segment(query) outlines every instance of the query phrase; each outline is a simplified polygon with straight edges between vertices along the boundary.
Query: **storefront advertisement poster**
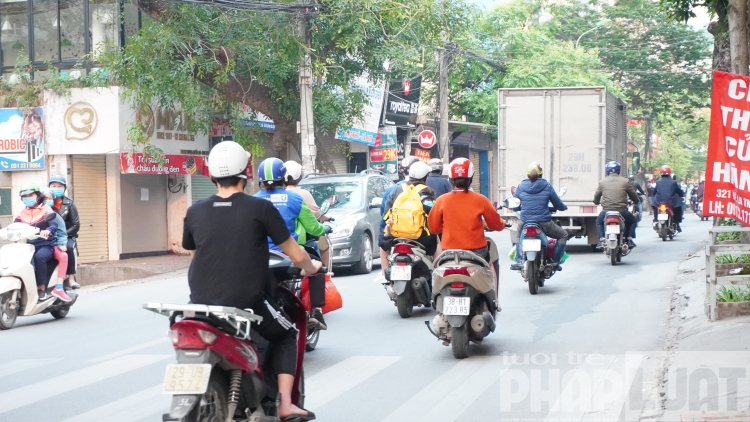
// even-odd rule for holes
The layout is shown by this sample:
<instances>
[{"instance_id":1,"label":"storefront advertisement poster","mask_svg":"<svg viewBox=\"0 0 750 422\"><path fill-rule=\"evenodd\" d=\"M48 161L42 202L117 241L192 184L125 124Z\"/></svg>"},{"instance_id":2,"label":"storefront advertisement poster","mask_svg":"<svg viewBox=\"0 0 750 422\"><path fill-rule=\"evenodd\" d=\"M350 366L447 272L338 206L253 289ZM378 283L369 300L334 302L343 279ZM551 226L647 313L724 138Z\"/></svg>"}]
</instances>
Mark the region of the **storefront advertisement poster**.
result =
<instances>
[{"instance_id":1,"label":"storefront advertisement poster","mask_svg":"<svg viewBox=\"0 0 750 422\"><path fill-rule=\"evenodd\" d=\"M412 148L413 153L415 157L422 161L426 163L430 160L431 156L430 151L418 148Z\"/></svg>"},{"instance_id":2,"label":"storefront advertisement poster","mask_svg":"<svg viewBox=\"0 0 750 422\"><path fill-rule=\"evenodd\" d=\"M124 152L120 154L120 169L122 174L185 174L205 176L209 176L206 159L202 156L182 155L162 155L162 161L142 153L130 153Z\"/></svg>"},{"instance_id":3,"label":"storefront advertisement poster","mask_svg":"<svg viewBox=\"0 0 750 422\"><path fill-rule=\"evenodd\" d=\"M381 172L386 175L392 178L397 178L398 172L397 149L397 133L395 127L381 127L378 132L374 145L370 150L370 167Z\"/></svg>"},{"instance_id":4,"label":"storefront advertisement poster","mask_svg":"<svg viewBox=\"0 0 750 422\"><path fill-rule=\"evenodd\" d=\"M45 151L46 147L45 136L45 127L43 121L43 108L22 109L14 108L0 108L0 171L18 171L41 170L45 169Z\"/></svg>"},{"instance_id":5,"label":"storefront advertisement poster","mask_svg":"<svg viewBox=\"0 0 750 422\"><path fill-rule=\"evenodd\" d=\"M367 101L363 109L362 117L358 120L350 127L339 128L336 133L335 138L341 140L362 143L370 146L374 146L377 137L383 103L385 84L381 83L376 84L371 82L367 74L357 77L354 83L357 88L363 92L367 97Z\"/></svg>"},{"instance_id":6,"label":"storefront advertisement poster","mask_svg":"<svg viewBox=\"0 0 750 422\"><path fill-rule=\"evenodd\" d=\"M706 178L703 209L704 215L733 218L745 226L750 226L750 77L718 71L714 71L710 126L706 170Z\"/></svg>"}]
</instances>

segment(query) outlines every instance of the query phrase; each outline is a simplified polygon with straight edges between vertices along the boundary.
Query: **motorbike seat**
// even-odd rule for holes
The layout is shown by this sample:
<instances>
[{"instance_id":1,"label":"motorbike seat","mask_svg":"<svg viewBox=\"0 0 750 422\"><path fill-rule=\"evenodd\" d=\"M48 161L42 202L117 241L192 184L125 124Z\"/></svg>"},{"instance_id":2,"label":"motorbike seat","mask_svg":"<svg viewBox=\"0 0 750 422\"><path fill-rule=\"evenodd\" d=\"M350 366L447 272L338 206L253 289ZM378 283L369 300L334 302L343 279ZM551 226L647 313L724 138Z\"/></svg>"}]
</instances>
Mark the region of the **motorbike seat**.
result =
<instances>
[{"instance_id":1,"label":"motorbike seat","mask_svg":"<svg viewBox=\"0 0 750 422\"><path fill-rule=\"evenodd\" d=\"M469 251L459 250L446 250L437 259L435 263L436 267L453 262L457 264L469 262L481 266L489 268L489 263L479 256Z\"/></svg>"},{"instance_id":2,"label":"motorbike seat","mask_svg":"<svg viewBox=\"0 0 750 422\"><path fill-rule=\"evenodd\" d=\"M623 219L622 215L619 212L615 211L610 211L606 212L606 217L617 217L621 220L623 220Z\"/></svg>"}]
</instances>

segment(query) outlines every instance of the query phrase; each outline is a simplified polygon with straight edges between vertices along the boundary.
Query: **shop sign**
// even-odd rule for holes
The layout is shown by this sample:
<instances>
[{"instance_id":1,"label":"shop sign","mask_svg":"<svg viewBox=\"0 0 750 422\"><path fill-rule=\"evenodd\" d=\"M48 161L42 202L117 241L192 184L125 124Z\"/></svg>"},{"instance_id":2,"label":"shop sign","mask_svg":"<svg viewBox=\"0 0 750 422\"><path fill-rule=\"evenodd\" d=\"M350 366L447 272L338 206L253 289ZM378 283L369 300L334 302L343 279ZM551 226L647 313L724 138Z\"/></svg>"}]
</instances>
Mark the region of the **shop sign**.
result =
<instances>
[{"instance_id":1,"label":"shop sign","mask_svg":"<svg viewBox=\"0 0 750 422\"><path fill-rule=\"evenodd\" d=\"M136 113L136 117L144 134L150 138L162 140L195 141L195 136L189 133L187 129L190 118L184 112L162 107L154 108L146 106L138 109Z\"/></svg>"},{"instance_id":2,"label":"shop sign","mask_svg":"<svg viewBox=\"0 0 750 422\"><path fill-rule=\"evenodd\" d=\"M208 176L209 175L206 158L202 156L184 155L162 155L162 161L142 153L134 153L122 152L120 155L120 169L122 174L184 174Z\"/></svg>"},{"instance_id":3,"label":"shop sign","mask_svg":"<svg viewBox=\"0 0 750 422\"><path fill-rule=\"evenodd\" d=\"M400 79L392 82L389 86L385 111L383 115L383 124L388 125L415 128L418 113L422 79L421 75L413 78Z\"/></svg>"},{"instance_id":4,"label":"shop sign","mask_svg":"<svg viewBox=\"0 0 750 422\"><path fill-rule=\"evenodd\" d=\"M22 109L14 108L0 108L0 171L45 170L45 129L43 121L43 108Z\"/></svg>"},{"instance_id":5,"label":"shop sign","mask_svg":"<svg viewBox=\"0 0 750 422\"><path fill-rule=\"evenodd\" d=\"M419 133L417 138L419 145L423 148L428 149L433 147L436 143L436 136L434 132L426 129Z\"/></svg>"},{"instance_id":6,"label":"shop sign","mask_svg":"<svg viewBox=\"0 0 750 422\"><path fill-rule=\"evenodd\" d=\"M64 116L65 138L81 140L88 138L94 133L98 122L97 114L94 108L89 103L83 102L76 102L67 108Z\"/></svg>"},{"instance_id":7,"label":"shop sign","mask_svg":"<svg viewBox=\"0 0 750 422\"><path fill-rule=\"evenodd\" d=\"M430 160L431 156L430 151L421 149L419 148L414 148L413 151L415 157L422 161L426 163Z\"/></svg>"},{"instance_id":8,"label":"shop sign","mask_svg":"<svg viewBox=\"0 0 750 422\"><path fill-rule=\"evenodd\" d=\"M397 144L397 132L395 127L381 127L375 141L375 145L370 150L370 167L381 172L386 175L394 179L398 177Z\"/></svg>"},{"instance_id":9,"label":"shop sign","mask_svg":"<svg viewBox=\"0 0 750 422\"><path fill-rule=\"evenodd\" d=\"M357 88L366 95L367 100L363 108L363 112L361 118L355 121L351 127L337 129L335 139L365 144L373 147L378 134L378 130L382 109L385 85L383 83L375 85L369 80L369 76L365 74L357 78L354 83Z\"/></svg>"}]
</instances>

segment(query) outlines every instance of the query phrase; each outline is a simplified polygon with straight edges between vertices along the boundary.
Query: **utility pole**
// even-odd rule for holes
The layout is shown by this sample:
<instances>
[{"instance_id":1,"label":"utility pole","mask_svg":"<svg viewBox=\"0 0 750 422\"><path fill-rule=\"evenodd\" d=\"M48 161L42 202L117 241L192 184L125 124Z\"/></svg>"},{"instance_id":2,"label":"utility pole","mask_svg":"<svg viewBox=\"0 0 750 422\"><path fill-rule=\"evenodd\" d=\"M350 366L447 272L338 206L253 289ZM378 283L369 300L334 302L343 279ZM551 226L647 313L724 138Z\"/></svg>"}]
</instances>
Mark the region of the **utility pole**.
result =
<instances>
[{"instance_id":1,"label":"utility pole","mask_svg":"<svg viewBox=\"0 0 750 422\"><path fill-rule=\"evenodd\" d=\"M300 130L301 148L300 153L304 174L311 174L316 172L316 153L313 110L312 97L312 82L311 59L309 51L310 43L309 25L306 13L300 13L298 20L298 33L306 49L305 55L299 66L300 111Z\"/></svg>"},{"instance_id":2,"label":"utility pole","mask_svg":"<svg viewBox=\"0 0 750 422\"><path fill-rule=\"evenodd\" d=\"M449 121L448 100L448 72L452 51L452 43L446 43L444 48L437 48L438 55L439 71L437 103L438 101L438 147L440 158L442 158L444 163L448 162L450 158L450 139L448 125Z\"/></svg>"}]
</instances>

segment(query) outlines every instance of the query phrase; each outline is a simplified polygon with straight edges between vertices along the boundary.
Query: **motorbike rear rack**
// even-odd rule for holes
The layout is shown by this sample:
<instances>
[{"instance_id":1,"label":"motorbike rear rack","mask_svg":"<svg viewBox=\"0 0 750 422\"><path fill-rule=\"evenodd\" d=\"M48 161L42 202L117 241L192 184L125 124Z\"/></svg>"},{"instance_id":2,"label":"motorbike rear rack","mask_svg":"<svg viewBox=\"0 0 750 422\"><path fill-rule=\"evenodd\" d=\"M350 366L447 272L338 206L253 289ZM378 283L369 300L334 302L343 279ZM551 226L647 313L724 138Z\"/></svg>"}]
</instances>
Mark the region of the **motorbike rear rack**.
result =
<instances>
[{"instance_id":1,"label":"motorbike rear rack","mask_svg":"<svg viewBox=\"0 0 750 422\"><path fill-rule=\"evenodd\" d=\"M436 267L442 263L446 261L453 261L457 264L461 261L470 261L479 264L483 265L485 267L490 267L490 264L484 259L478 255L470 251L462 250L445 250L433 261Z\"/></svg>"},{"instance_id":2,"label":"motorbike rear rack","mask_svg":"<svg viewBox=\"0 0 750 422\"><path fill-rule=\"evenodd\" d=\"M259 324L263 321L263 317L257 315L250 309L243 310L238 308L197 304L167 304L150 302L143 305L144 309L172 318L178 314L191 318L200 315L217 318L229 324L236 332L235 336L244 339L250 338L251 329L251 325L254 321Z\"/></svg>"}]
</instances>

